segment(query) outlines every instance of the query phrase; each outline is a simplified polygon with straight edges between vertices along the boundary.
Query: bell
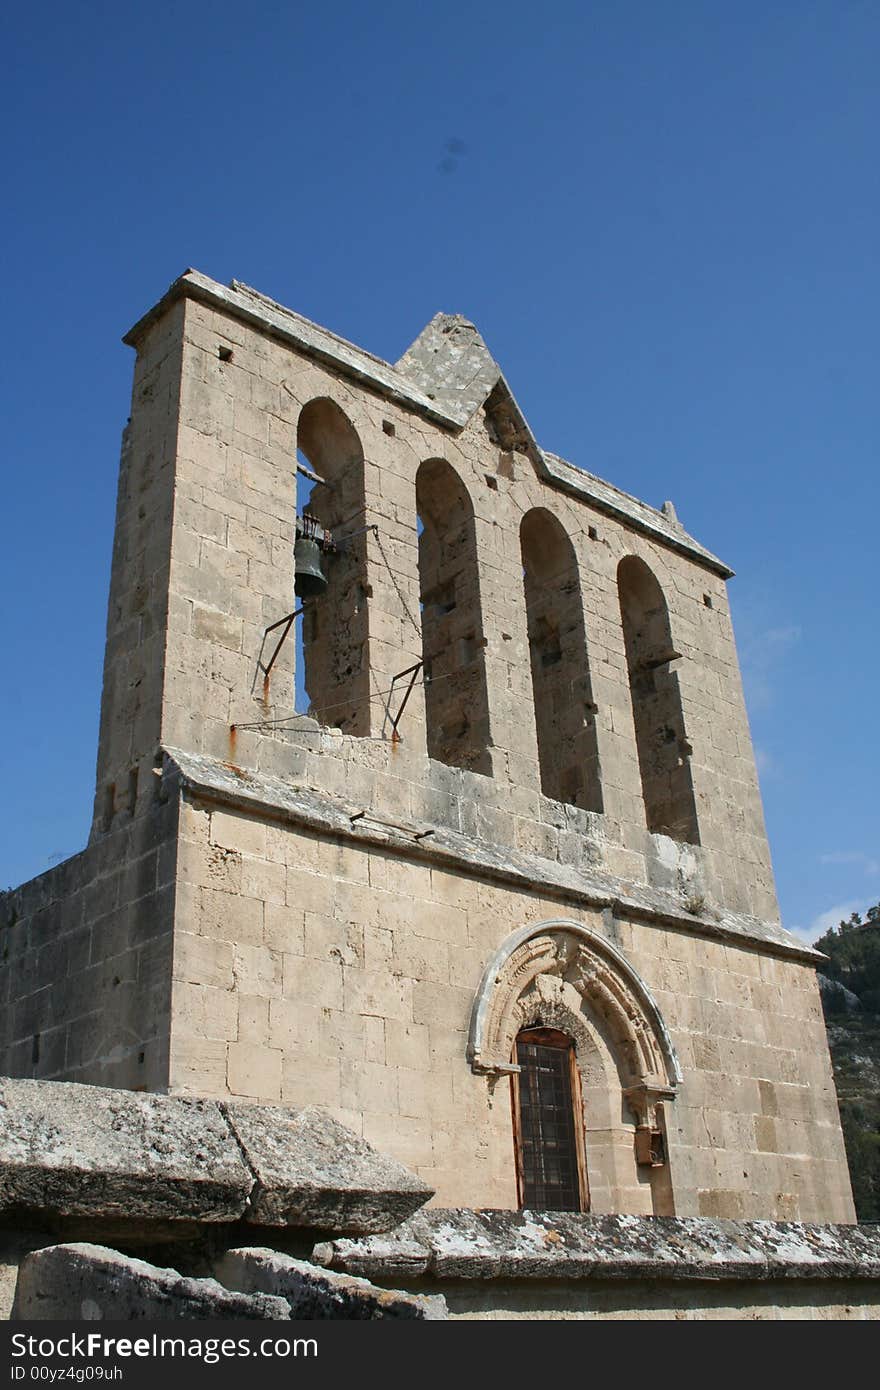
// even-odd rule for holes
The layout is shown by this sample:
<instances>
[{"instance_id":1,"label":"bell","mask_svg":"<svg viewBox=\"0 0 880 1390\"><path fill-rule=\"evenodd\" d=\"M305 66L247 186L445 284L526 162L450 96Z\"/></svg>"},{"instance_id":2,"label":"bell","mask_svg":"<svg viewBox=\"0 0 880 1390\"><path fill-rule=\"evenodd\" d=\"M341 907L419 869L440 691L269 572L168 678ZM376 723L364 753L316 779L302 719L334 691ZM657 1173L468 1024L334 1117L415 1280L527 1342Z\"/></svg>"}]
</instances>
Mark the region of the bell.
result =
<instances>
[{"instance_id":1,"label":"bell","mask_svg":"<svg viewBox=\"0 0 880 1390\"><path fill-rule=\"evenodd\" d=\"M320 545L315 539L299 535L295 541L294 551L295 571L294 591L297 597L307 599L323 594L327 588L327 581L321 566L320 553Z\"/></svg>"}]
</instances>

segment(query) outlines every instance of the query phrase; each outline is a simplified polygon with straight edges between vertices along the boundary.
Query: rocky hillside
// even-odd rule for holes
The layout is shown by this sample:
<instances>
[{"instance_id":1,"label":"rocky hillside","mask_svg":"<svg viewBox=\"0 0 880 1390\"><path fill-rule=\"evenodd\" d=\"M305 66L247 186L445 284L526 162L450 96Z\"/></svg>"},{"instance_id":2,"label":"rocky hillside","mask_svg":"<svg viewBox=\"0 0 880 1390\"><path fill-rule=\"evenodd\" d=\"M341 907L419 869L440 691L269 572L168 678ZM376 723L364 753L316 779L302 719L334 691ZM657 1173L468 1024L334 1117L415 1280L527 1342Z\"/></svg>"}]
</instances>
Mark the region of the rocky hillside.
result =
<instances>
[{"instance_id":1,"label":"rocky hillside","mask_svg":"<svg viewBox=\"0 0 880 1390\"><path fill-rule=\"evenodd\" d=\"M814 943L830 958L820 971L820 984L857 1213L860 1221L880 1221L880 904L869 909L864 922L858 913Z\"/></svg>"}]
</instances>

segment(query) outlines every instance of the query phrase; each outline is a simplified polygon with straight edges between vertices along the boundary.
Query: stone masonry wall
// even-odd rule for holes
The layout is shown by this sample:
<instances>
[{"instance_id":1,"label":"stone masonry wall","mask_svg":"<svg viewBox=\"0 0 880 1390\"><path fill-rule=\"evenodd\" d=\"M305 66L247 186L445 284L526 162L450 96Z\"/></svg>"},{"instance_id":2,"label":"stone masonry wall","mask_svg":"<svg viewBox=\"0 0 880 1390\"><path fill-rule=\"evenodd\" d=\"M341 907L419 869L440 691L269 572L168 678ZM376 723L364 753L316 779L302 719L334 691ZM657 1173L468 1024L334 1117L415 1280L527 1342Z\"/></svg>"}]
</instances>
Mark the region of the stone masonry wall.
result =
<instances>
[{"instance_id":1,"label":"stone masonry wall","mask_svg":"<svg viewBox=\"0 0 880 1390\"><path fill-rule=\"evenodd\" d=\"M19 888L1 896L0 907L0 1074L41 1079L56 1078L147 1090L167 1087L171 992L170 988L176 847L177 803L153 801L133 819L118 816L115 829L85 851ZM149 789L156 798L160 784L151 776Z\"/></svg>"},{"instance_id":2,"label":"stone masonry wall","mask_svg":"<svg viewBox=\"0 0 880 1390\"><path fill-rule=\"evenodd\" d=\"M614 940L646 981L665 1018L686 1078L667 1112L675 1214L848 1221L853 1217L816 981L811 966L641 921L614 920L542 890L518 891L383 850L299 832L295 828L201 803L182 807L172 1016L171 1083L173 1090L327 1106L340 1120L420 1174L437 1192L438 1204L516 1206L509 1084L473 1074L465 1057L470 1010L483 968L503 938L525 923L570 916ZM650 1187L640 1169L630 1188L617 1193L618 1209L650 1213ZM610 1210L611 1195L592 1185L593 1210Z\"/></svg>"},{"instance_id":3,"label":"stone masonry wall","mask_svg":"<svg viewBox=\"0 0 880 1390\"><path fill-rule=\"evenodd\" d=\"M522 821L540 822L540 786L519 536L521 518L536 505L550 510L572 540L580 568L605 815L593 829L609 867L642 882L678 852L646 831L616 580L617 564L628 553L642 557L657 577L668 604L698 811L701 847L693 847L706 895L726 908L769 919L778 914L723 579L712 569L621 524L538 477L527 456L498 447L490 421L480 409L458 435L358 385L226 312L186 299L166 657L161 724L163 742L249 766L269 765L280 775L296 775L298 764L289 747L315 747L315 733L230 735L230 728L292 715L292 643L286 644L267 690L257 665L265 628L292 608L297 419L310 400L331 398L356 429L365 453L366 519L380 529L366 536L372 734L388 734L384 696L397 672L421 657L415 475L422 461L441 456L454 468L474 507L494 776L482 779L481 803L501 834L512 834L511 804ZM407 748L422 756L426 795L445 777L426 761L423 692L416 688L400 728ZM353 767L393 766L394 747L352 740L345 752ZM162 318L141 336L148 343L167 320Z\"/></svg>"},{"instance_id":4,"label":"stone masonry wall","mask_svg":"<svg viewBox=\"0 0 880 1390\"><path fill-rule=\"evenodd\" d=\"M195 275L131 332L139 356L120 479L92 842L88 851L3 899L3 1063L11 1074L323 1107L422 1175L446 1205L516 1206L510 1080L473 1072L466 1058L468 1025L483 972L500 945L522 926L565 917L612 943L644 980L670 1033L684 1076L674 1100L662 1099L671 1197L634 1158L634 1114L622 1093L616 1042L597 1025L596 1067L615 1082L587 1120L587 1162L593 1211L851 1221L854 1216L811 954L781 930L724 583L727 570L671 520L537 449L484 348L458 418L436 400L430 381L389 367L241 287L228 292ZM363 533L344 561L325 554L324 566L355 564L358 582L331 584L308 628L326 644L309 677L323 723L295 713L293 637L266 677L266 628L293 610L297 447L334 483L333 441L345 440L345 479L363 450ZM668 649L659 655L675 754L666 772L693 787L697 827L681 840L647 830L617 575L628 556L649 567L669 611ZM567 744L586 746L599 781L586 808L542 795L521 535L555 534L566 555L566 675L556 675ZM457 595L447 646L451 746L478 730L484 755L436 760L445 738L428 737L424 687L416 683L395 739L390 728L406 688L395 677L422 658L421 605L449 603L420 577L417 479L442 478L463 528L438 505L422 553L443 555L441 587ZM436 353L458 321L430 329L415 358ZM357 677L339 715L338 677L351 666ZM296 793L324 806L313 817L287 804ZM578 671L579 611L588 654ZM571 723L568 685L585 721ZM207 782L185 771L200 760Z\"/></svg>"},{"instance_id":5,"label":"stone masonry wall","mask_svg":"<svg viewBox=\"0 0 880 1390\"><path fill-rule=\"evenodd\" d=\"M93 837L111 830L116 815L131 817L139 797L149 803L154 791L150 774L159 748L169 594L169 567L173 512L176 495L175 478L183 348L182 340L183 306L178 305L156 326L142 345L135 366L130 419L123 435L108 608ZM177 501L178 516L186 517L185 500Z\"/></svg>"}]
</instances>

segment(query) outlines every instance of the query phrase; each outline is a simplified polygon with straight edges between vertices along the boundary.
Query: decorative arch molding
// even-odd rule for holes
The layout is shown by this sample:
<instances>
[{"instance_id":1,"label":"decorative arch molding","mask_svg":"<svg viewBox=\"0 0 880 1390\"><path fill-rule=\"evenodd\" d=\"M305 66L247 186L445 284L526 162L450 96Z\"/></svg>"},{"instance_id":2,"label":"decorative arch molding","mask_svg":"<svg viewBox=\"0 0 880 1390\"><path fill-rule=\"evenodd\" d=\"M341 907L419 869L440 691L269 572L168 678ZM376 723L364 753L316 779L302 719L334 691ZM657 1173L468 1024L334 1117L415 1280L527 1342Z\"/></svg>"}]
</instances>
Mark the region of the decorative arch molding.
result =
<instances>
[{"instance_id":1,"label":"decorative arch molding","mask_svg":"<svg viewBox=\"0 0 880 1390\"><path fill-rule=\"evenodd\" d=\"M659 1009L644 981L621 952L608 941L580 923L567 919L551 919L519 929L506 939L486 967L474 1001L468 1043L468 1059L474 1072L491 1075L511 1074L520 1070L511 1060L516 1036L522 1028L532 1026L538 1016L565 1028L563 1013L580 1051L589 1032L587 1025L563 1000L572 998L571 990L602 1017L612 1038L624 1094L642 1125L653 1125L656 1102L673 1098L683 1073Z\"/></svg>"}]
</instances>

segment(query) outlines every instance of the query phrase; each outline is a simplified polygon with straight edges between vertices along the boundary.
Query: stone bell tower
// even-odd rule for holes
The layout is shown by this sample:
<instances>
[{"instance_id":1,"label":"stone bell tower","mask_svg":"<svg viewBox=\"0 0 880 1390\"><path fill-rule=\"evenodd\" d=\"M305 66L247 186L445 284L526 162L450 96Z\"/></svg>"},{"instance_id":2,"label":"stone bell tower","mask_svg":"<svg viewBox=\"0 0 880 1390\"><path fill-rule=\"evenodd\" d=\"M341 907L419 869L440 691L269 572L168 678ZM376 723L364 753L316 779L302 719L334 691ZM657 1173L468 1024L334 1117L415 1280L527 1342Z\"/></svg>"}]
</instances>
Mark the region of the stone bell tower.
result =
<instances>
[{"instance_id":1,"label":"stone bell tower","mask_svg":"<svg viewBox=\"0 0 880 1390\"><path fill-rule=\"evenodd\" d=\"M122 454L109 609L93 830L87 850L5 898L4 1068L15 1075L320 1106L424 1177L442 1205L851 1222L852 1203L814 969L818 956L781 928L726 594L730 569L685 531L669 505L658 511L540 447L476 328L462 317L439 313L393 366L236 282L229 289L189 270L126 336L136 355L132 408ZM311 545L309 592L294 593L296 535Z\"/></svg>"}]
</instances>

